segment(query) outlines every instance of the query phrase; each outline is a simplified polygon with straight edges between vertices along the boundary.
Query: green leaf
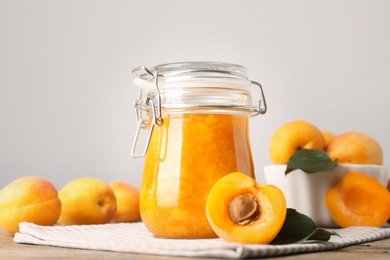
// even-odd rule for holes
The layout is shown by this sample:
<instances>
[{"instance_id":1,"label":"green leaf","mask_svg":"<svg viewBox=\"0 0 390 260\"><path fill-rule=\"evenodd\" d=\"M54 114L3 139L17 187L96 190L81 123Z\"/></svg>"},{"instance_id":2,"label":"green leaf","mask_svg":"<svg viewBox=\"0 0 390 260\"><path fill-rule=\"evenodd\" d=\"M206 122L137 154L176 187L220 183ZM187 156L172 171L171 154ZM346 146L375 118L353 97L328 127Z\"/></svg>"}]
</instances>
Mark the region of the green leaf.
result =
<instances>
[{"instance_id":1,"label":"green leaf","mask_svg":"<svg viewBox=\"0 0 390 260\"><path fill-rule=\"evenodd\" d=\"M338 233L329 231L326 230L321 228L317 228L307 239L308 240L327 241L328 241L332 235L341 236Z\"/></svg>"},{"instance_id":2,"label":"green leaf","mask_svg":"<svg viewBox=\"0 0 390 260\"><path fill-rule=\"evenodd\" d=\"M332 235L339 235L334 232L330 232L324 229L317 228L315 222L309 217L296 211L295 209L288 208L287 210L286 219L282 228L276 237L270 244L283 244L298 243L302 243L308 240L328 241Z\"/></svg>"},{"instance_id":3,"label":"green leaf","mask_svg":"<svg viewBox=\"0 0 390 260\"><path fill-rule=\"evenodd\" d=\"M305 215L298 212L294 209L288 208L285 221L282 228L277 236L271 243L282 244L294 243L300 241L310 236L317 227L313 220Z\"/></svg>"},{"instance_id":4,"label":"green leaf","mask_svg":"<svg viewBox=\"0 0 390 260\"><path fill-rule=\"evenodd\" d=\"M299 149L290 157L285 173L286 175L292 171L299 169L309 174L318 172L329 171L333 170L337 165L337 159L333 162L325 151L313 149Z\"/></svg>"}]
</instances>

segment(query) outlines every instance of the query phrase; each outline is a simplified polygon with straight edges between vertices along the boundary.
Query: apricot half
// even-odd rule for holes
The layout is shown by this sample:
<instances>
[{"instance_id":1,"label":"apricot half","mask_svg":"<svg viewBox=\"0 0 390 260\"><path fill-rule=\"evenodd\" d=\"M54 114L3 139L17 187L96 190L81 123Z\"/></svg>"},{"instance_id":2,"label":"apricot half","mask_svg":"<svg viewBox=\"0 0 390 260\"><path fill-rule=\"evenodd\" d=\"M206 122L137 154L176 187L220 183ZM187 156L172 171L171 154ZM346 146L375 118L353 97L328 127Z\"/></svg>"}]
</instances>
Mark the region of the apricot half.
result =
<instances>
[{"instance_id":1,"label":"apricot half","mask_svg":"<svg viewBox=\"0 0 390 260\"><path fill-rule=\"evenodd\" d=\"M359 226L367 226L380 227L390 218L390 194L386 187L370 176L357 172L350 172L343 177L336 185L325 194L325 204L329 211L333 219L340 227Z\"/></svg>"},{"instance_id":2,"label":"apricot half","mask_svg":"<svg viewBox=\"0 0 390 260\"><path fill-rule=\"evenodd\" d=\"M286 215L286 201L283 192L275 186L271 185L261 185L249 176L239 172L235 172L227 175L218 180L213 186L208 196L206 204L206 216L212 228L217 235L225 241L252 244L267 244L273 240L278 234L284 223Z\"/></svg>"}]
</instances>

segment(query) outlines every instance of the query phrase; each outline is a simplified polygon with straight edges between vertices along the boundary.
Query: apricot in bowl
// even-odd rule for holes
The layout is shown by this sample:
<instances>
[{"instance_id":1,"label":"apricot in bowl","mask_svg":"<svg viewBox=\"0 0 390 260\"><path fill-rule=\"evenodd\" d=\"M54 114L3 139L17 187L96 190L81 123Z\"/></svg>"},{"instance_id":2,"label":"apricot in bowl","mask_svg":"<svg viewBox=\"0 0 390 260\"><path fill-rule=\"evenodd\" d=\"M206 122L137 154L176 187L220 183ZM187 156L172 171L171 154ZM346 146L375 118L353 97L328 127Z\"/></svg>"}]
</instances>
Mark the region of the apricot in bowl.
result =
<instances>
[{"instance_id":1,"label":"apricot in bowl","mask_svg":"<svg viewBox=\"0 0 390 260\"><path fill-rule=\"evenodd\" d=\"M269 153L271 159L274 164L287 164L290 158L297 150L302 149L311 149L324 150L325 146L325 138L323 132L318 128L314 125L309 122L302 120L294 120L283 125L276 130L272 137L270 141Z\"/></svg>"},{"instance_id":2,"label":"apricot in bowl","mask_svg":"<svg viewBox=\"0 0 390 260\"><path fill-rule=\"evenodd\" d=\"M217 235L224 240L230 242L236 242L250 244L268 244L276 237L283 225L286 217L286 203L284 195L280 189L272 185L262 185L258 183L252 178L240 172L235 172L227 175L218 180L213 186L208 196L206 204L206 216L212 228Z\"/></svg>"},{"instance_id":3,"label":"apricot in bowl","mask_svg":"<svg viewBox=\"0 0 390 260\"><path fill-rule=\"evenodd\" d=\"M353 226L368 226L379 227L386 223L390 216L390 194L386 187L375 179L365 174L358 172L349 172L332 188L325 194L325 203L332 217L339 226L343 228Z\"/></svg>"},{"instance_id":4,"label":"apricot in bowl","mask_svg":"<svg viewBox=\"0 0 390 260\"><path fill-rule=\"evenodd\" d=\"M274 185L280 188L283 192L286 198L287 207L296 209L297 211L311 217L318 227L333 228L337 228L341 226L336 223L325 204L324 198L326 193L331 189L346 175L350 172L360 172L378 181L382 186L386 187L389 176L389 172L387 167L380 165L350 164L340 164L331 171L318 172L310 174L304 172L298 169L293 171L286 175L285 172L287 165L269 165L264 168L266 183Z\"/></svg>"}]
</instances>

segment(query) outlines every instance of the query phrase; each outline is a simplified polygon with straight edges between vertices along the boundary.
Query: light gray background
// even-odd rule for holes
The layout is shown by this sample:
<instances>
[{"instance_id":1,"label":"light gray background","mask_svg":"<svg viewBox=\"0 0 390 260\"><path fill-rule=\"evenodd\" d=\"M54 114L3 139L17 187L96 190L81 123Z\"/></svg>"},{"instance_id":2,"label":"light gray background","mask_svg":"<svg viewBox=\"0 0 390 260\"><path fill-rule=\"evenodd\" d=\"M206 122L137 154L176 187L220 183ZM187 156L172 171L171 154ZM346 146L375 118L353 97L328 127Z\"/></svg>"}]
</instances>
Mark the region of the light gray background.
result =
<instances>
[{"instance_id":1,"label":"light gray background","mask_svg":"<svg viewBox=\"0 0 390 260\"><path fill-rule=\"evenodd\" d=\"M132 85L131 69L140 65L151 66L167 62L204 60L236 63L248 67L250 79L262 82L269 107L267 115L252 118L250 122L251 141L258 181L264 181L263 167L270 163L268 150L271 136L278 127L291 120L304 119L323 129L339 133L355 130L367 133L379 141L384 151L386 166L390 165L390 115L390 106L388 90L390 79L390 1L383 0L319 1L137 1L37 1L0 0L0 188L21 176L38 175L48 179L59 189L68 182L79 177L96 177L106 181L123 180L139 186L142 178L143 159L131 159L130 150L135 130L135 118L132 103L137 96L137 88Z\"/></svg>"}]
</instances>

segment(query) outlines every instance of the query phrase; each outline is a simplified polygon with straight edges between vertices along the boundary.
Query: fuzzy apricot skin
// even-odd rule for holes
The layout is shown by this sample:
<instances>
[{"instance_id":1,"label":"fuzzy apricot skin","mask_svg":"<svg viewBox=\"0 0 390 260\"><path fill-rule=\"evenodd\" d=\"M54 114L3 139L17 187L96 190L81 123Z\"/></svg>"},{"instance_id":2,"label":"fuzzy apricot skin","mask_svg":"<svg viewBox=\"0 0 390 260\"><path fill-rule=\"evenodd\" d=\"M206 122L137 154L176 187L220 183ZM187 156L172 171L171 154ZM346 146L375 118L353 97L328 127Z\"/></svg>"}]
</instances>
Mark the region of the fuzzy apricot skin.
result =
<instances>
[{"instance_id":1,"label":"fuzzy apricot skin","mask_svg":"<svg viewBox=\"0 0 390 260\"><path fill-rule=\"evenodd\" d=\"M297 150L302 148L307 149L311 149L324 150L325 146L325 142L324 137L322 133L317 127L310 123L306 121L302 120L296 120L287 123L278 128L272 137L270 143L270 150L269 150L271 159L274 164L287 164L290 158Z\"/></svg>"},{"instance_id":2,"label":"fuzzy apricot skin","mask_svg":"<svg viewBox=\"0 0 390 260\"><path fill-rule=\"evenodd\" d=\"M215 233L224 240L230 242L236 242L248 244L268 244L277 236L284 223L286 215L286 201L284 195L280 189L272 185L261 185L253 179L242 173L234 172L223 177L215 183L210 192L206 204L206 215L209 222ZM231 219L229 209L230 203L237 195L249 193L255 196L259 204L260 210L260 215L256 220L244 225L237 224Z\"/></svg>"},{"instance_id":3,"label":"fuzzy apricot skin","mask_svg":"<svg viewBox=\"0 0 390 260\"><path fill-rule=\"evenodd\" d=\"M13 234L19 231L19 222L31 222L39 225L50 226L55 224L60 216L61 212L61 202L59 199L57 190L51 182L39 176L26 176L15 180L0 190L0 228L8 233Z\"/></svg>"},{"instance_id":4,"label":"fuzzy apricot skin","mask_svg":"<svg viewBox=\"0 0 390 260\"><path fill-rule=\"evenodd\" d=\"M331 159L333 160L337 159L339 164L368 164L383 165L383 151L381 146L378 141L366 134L358 132L352 131L338 135L331 140L325 150L328 154Z\"/></svg>"},{"instance_id":5,"label":"fuzzy apricot skin","mask_svg":"<svg viewBox=\"0 0 390 260\"><path fill-rule=\"evenodd\" d=\"M390 218L390 194L386 187L373 178L363 173L355 172L350 172L341 179L339 183L325 194L325 204L334 220L340 227L361 226L367 226L380 227Z\"/></svg>"},{"instance_id":6,"label":"fuzzy apricot skin","mask_svg":"<svg viewBox=\"0 0 390 260\"><path fill-rule=\"evenodd\" d=\"M121 222L133 222L141 220L140 212L139 207L139 189L131 184L121 181L116 181L109 184L116 198L117 208L116 212L112 219L112 222L120 223Z\"/></svg>"},{"instance_id":7,"label":"fuzzy apricot skin","mask_svg":"<svg viewBox=\"0 0 390 260\"><path fill-rule=\"evenodd\" d=\"M117 210L116 199L115 195L108 183L100 179L84 177L82 178L78 178L73 180L67 184L59 191L58 195L62 203L62 211L58 221L62 225L75 225L98 224L105 224L111 221Z\"/></svg>"}]
</instances>

